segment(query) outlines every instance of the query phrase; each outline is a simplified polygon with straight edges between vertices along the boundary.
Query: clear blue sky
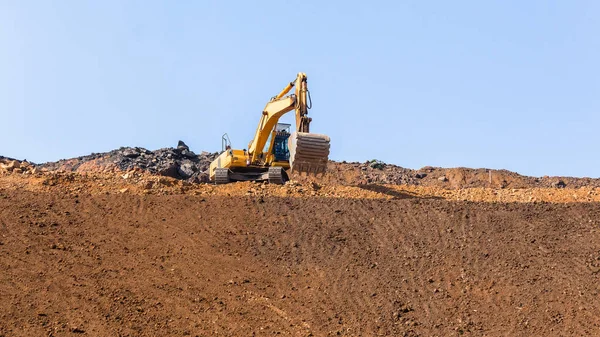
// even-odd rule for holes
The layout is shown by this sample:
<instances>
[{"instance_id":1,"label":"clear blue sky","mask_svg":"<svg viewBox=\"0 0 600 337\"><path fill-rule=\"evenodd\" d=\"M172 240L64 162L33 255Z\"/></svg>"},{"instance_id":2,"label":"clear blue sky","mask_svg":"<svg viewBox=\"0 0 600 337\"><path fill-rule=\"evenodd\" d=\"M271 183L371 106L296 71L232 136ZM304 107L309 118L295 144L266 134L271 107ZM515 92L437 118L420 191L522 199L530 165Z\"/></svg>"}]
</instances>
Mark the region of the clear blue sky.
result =
<instances>
[{"instance_id":1,"label":"clear blue sky","mask_svg":"<svg viewBox=\"0 0 600 337\"><path fill-rule=\"evenodd\" d=\"M0 0L0 155L41 162L112 150L121 146L139 146L151 149L174 146L180 138L196 151L219 151L221 133L228 132L235 147L245 148L253 134L264 104L300 71L307 73L314 104L312 131L329 135L333 141L331 159L353 161L376 159L415 169L423 166L504 168L528 175L600 176L600 1L138 1L16 1Z\"/></svg>"}]
</instances>

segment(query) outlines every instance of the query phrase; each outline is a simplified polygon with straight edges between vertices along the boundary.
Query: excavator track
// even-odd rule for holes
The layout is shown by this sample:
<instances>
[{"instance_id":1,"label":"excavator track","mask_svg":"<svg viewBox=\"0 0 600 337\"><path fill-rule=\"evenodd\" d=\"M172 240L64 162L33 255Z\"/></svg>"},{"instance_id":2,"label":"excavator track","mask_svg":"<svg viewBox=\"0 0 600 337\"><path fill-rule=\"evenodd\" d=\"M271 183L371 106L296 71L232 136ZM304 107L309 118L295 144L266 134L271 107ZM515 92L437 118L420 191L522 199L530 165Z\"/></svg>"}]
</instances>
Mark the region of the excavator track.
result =
<instances>
[{"instance_id":1,"label":"excavator track","mask_svg":"<svg viewBox=\"0 0 600 337\"><path fill-rule=\"evenodd\" d=\"M295 132L290 137L288 141L288 145L290 153L290 167L292 172L315 174L324 173L327 168L328 158L330 150L330 137L322 134Z\"/></svg>"},{"instance_id":2,"label":"excavator track","mask_svg":"<svg viewBox=\"0 0 600 337\"><path fill-rule=\"evenodd\" d=\"M270 184L284 184L288 179L287 175L285 171L282 167L270 167L268 170L268 180Z\"/></svg>"},{"instance_id":3,"label":"excavator track","mask_svg":"<svg viewBox=\"0 0 600 337\"><path fill-rule=\"evenodd\" d=\"M226 184L230 182L229 172L229 168L216 168L215 171L215 184Z\"/></svg>"}]
</instances>

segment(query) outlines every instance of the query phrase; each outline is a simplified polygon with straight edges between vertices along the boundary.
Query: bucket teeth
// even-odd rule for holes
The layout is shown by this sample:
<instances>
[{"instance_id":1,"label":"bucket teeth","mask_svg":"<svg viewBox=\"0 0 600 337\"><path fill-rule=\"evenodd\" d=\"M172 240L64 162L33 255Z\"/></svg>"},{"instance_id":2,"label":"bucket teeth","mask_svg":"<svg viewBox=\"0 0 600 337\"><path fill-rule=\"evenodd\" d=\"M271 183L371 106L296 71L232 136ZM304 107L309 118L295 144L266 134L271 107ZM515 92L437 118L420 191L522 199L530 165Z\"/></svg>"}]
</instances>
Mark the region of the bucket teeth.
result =
<instances>
[{"instance_id":1,"label":"bucket teeth","mask_svg":"<svg viewBox=\"0 0 600 337\"><path fill-rule=\"evenodd\" d=\"M330 139L328 136L320 134L296 132L291 135L289 139L290 161L290 167L292 172L297 172L301 173L314 174L325 173L327 166L330 147Z\"/></svg>"}]
</instances>

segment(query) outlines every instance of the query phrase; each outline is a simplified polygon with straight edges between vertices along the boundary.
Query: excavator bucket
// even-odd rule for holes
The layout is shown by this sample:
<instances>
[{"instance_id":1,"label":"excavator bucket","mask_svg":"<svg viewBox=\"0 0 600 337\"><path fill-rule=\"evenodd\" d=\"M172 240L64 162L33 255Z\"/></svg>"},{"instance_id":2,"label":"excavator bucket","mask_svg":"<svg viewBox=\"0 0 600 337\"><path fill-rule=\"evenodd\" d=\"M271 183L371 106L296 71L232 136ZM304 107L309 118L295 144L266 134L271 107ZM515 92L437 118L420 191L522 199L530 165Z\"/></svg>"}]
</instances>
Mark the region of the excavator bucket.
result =
<instances>
[{"instance_id":1,"label":"excavator bucket","mask_svg":"<svg viewBox=\"0 0 600 337\"><path fill-rule=\"evenodd\" d=\"M290 155L290 168L292 172L312 174L324 173L326 171L330 149L330 138L326 135L310 133L294 132L289 136L288 144Z\"/></svg>"}]
</instances>

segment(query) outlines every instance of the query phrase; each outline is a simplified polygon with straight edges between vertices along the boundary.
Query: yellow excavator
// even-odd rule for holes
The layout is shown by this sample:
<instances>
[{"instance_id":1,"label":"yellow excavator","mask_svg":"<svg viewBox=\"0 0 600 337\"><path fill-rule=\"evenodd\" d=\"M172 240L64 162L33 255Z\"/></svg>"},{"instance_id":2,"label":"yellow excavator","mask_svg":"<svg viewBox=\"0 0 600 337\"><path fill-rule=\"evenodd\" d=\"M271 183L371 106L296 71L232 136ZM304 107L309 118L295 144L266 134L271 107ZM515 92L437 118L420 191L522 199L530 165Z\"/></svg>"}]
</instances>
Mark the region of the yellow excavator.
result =
<instances>
[{"instance_id":1,"label":"yellow excavator","mask_svg":"<svg viewBox=\"0 0 600 337\"><path fill-rule=\"evenodd\" d=\"M298 73L296 79L288 84L280 93L272 98L264 108L254 137L250 142L247 149L240 150L231 148L231 143L226 133L222 138L222 152L209 166L209 179L216 184L224 184L234 181L265 181L276 184L284 184L288 179L287 171L311 174L318 174L326 171L330 147L330 138L326 135L310 133L309 125L312 119L307 116L312 104L307 84L307 77L305 73ZM295 110L296 129L291 131L290 124L277 123L285 113ZM295 87L294 94L287 94Z\"/></svg>"}]
</instances>

